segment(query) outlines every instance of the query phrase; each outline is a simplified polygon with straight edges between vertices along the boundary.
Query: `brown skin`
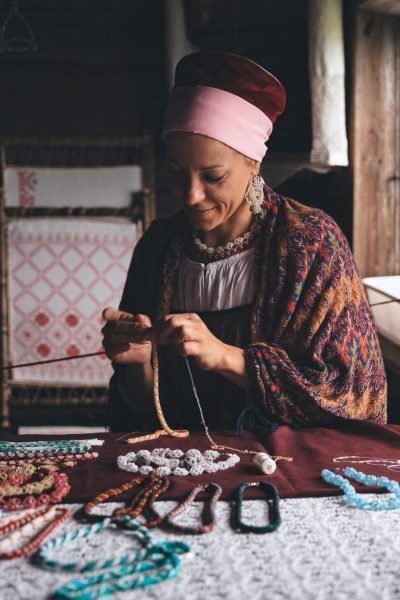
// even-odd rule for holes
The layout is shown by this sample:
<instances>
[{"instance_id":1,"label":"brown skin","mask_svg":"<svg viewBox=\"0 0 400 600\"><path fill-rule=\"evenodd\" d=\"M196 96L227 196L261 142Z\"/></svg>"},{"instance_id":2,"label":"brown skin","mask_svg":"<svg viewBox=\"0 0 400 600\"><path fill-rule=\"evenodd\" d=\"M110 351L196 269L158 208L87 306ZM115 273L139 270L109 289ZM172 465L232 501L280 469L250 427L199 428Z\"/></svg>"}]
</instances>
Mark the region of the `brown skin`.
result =
<instances>
[{"instance_id":1,"label":"brown skin","mask_svg":"<svg viewBox=\"0 0 400 600\"><path fill-rule=\"evenodd\" d=\"M252 215L244 196L253 178L259 171L259 163L246 157L218 141L202 135L183 132L176 132L166 135L166 148L170 190L175 200L180 203L197 234L207 246L224 245L247 231L251 227ZM103 344L108 357L115 362L125 364L125 383L127 391L134 376L136 389L143 387L142 393L149 401L152 391L151 340L158 345L177 344L181 356L193 356L200 369L218 372L246 390L249 385L243 350L226 344L214 336L195 312L168 316L154 328L148 316L144 315L129 316L109 307L102 313L107 322L102 331L104 335Z\"/></svg>"}]
</instances>

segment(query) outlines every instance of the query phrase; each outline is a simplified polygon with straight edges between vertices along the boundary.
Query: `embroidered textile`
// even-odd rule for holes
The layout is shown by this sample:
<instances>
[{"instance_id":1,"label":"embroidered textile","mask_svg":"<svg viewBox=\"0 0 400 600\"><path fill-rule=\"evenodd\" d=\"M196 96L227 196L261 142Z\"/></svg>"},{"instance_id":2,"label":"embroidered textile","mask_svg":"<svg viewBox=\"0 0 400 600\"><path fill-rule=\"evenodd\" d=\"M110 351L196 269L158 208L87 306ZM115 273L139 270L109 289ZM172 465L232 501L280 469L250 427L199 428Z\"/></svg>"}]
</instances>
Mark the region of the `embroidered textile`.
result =
<instances>
[{"instance_id":1,"label":"embroidered textile","mask_svg":"<svg viewBox=\"0 0 400 600\"><path fill-rule=\"evenodd\" d=\"M60 357L101 351L101 314L104 307L118 303L132 250L136 242L136 225L122 219L113 221L81 219L69 219L66 228L66 219L21 219L10 224L10 272L11 276L10 303L11 360L14 365ZM108 359L104 356L97 356L75 361L68 361L13 370L13 377L17 380L41 382L62 382L88 384L106 384L112 371Z\"/></svg>"}]
</instances>

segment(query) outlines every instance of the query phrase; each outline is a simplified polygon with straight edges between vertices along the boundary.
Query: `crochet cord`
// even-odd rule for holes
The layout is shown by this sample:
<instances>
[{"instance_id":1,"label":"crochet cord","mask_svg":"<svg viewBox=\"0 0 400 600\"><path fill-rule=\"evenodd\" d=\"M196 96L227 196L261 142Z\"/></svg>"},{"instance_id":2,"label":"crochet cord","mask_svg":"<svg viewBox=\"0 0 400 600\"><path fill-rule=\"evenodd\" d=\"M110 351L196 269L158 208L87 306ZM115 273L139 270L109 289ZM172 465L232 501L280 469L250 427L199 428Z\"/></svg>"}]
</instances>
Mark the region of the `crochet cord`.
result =
<instances>
[{"instance_id":1,"label":"crochet cord","mask_svg":"<svg viewBox=\"0 0 400 600\"><path fill-rule=\"evenodd\" d=\"M157 348L155 343L153 343L152 348L153 378L153 400L159 422L162 428L161 430L157 430L150 434L133 438L128 438L127 443L136 443L156 439L161 436L168 435L172 437L177 437L184 438L189 436L189 430L174 430L169 427L162 411L159 394L159 369Z\"/></svg>"}]
</instances>

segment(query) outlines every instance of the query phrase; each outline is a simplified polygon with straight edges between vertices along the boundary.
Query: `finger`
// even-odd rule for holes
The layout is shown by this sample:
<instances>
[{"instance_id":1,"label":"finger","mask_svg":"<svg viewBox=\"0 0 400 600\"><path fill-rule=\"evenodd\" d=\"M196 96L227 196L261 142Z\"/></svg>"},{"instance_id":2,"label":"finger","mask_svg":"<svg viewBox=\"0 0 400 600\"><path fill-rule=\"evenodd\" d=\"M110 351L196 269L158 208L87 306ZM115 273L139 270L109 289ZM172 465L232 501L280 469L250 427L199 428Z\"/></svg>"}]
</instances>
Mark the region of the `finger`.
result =
<instances>
[{"instance_id":1,"label":"finger","mask_svg":"<svg viewBox=\"0 0 400 600\"><path fill-rule=\"evenodd\" d=\"M151 319L146 315L140 313L135 315L136 317L136 321L146 326L147 327L151 327L152 325Z\"/></svg>"},{"instance_id":2,"label":"finger","mask_svg":"<svg viewBox=\"0 0 400 600\"><path fill-rule=\"evenodd\" d=\"M169 321L173 320L178 325L188 320L191 321L201 321L201 319L197 313L179 313L175 314L169 314L164 317L164 321Z\"/></svg>"},{"instance_id":3,"label":"finger","mask_svg":"<svg viewBox=\"0 0 400 600\"><path fill-rule=\"evenodd\" d=\"M110 334L106 338L110 344L115 344L122 343L120 344L129 343L148 343L148 341L145 337L145 331L147 331L147 327L145 330L134 332L136 331L124 333L116 331Z\"/></svg>"},{"instance_id":4,"label":"finger","mask_svg":"<svg viewBox=\"0 0 400 600\"><path fill-rule=\"evenodd\" d=\"M155 329L155 342L160 345L176 344L188 341L198 341L198 331L187 322L176 327L165 323L160 324L160 327Z\"/></svg>"},{"instance_id":5,"label":"finger","mask_svg":"<svg viewBox=\"0 0 400 600\"><path fill-rule=\"evenodd\" d=\"M122 321L120 320L129 321L136 321L136 315L123 311L113 307L108 307L103 310L102 317L107 321Z\"/></svg>"},{"instance_id":6,"label":"finger","mask_svg":"<svg viewBox=\"0 0 400 600\"><path fill-rule=\"evenodd\" d=\"M104 326L101 331L104 337L110 338L110 337L119 335L136 336L139 332L143 332L147 328L144 324L140 323L121 321L108 321Z\"/></svg>"}]
</instances>

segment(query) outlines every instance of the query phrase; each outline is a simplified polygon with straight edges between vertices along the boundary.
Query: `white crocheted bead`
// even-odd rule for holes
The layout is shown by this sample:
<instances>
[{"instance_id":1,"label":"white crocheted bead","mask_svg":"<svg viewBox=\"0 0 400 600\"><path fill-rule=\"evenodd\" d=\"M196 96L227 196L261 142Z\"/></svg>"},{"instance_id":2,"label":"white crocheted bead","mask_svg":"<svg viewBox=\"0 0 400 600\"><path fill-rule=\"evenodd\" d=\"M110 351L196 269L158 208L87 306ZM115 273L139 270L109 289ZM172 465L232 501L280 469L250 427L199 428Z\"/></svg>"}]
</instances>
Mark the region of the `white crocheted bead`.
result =
<instances>
[{"instance_id":1,"label":"white crocheted bead","mask_svg":"<svg viewBox=\"0 0 400 600\"><path fill-rule=\"evenodd\" d=\"M169 465L169 459L161 456L157 456L157 455L151 457L151 463L157 466L165 466Z\"/></svg>"},{"instance_id":2,"label":"white crocheted bead","mask_svg":"<svg viewBox=\"0 0 400 600\"><path fill-rule=\"evenodd\" d=\"M224 470L228 469L230 465L229 465L227 461L220 461L218 464L217 462L218 470Z\"/></svg>"},{"instance_id":3,"label":"white crocheted bead","mask_svg":"<svg viewBox=\"0 0 400 600\"><path fill-rule=\"evenodd\" d=\"M143 475L147 475L151 473L153 471L153 467L152 467L148 465L144 465L139 468L139 472Z\"/></svg>"},{"instance_id":4,"label":"white crocheted bead","mask_svg":"<svg viewBox=\"0 0 400 600\"><path fill-rule=\"evenodd\" d=\"M182 460L183 467L189 469L199 464L199 462L198 457L191 455L192 456L187 456Z\"/></svg>"},{"instance_id":5,"label":"white crocheted bead","mask_svg":"<svg viewBox=\"0 0 400 600\"><path fill-rule=\"evenodd\" d=\"M168 476L171 474L171 470L169 467L165 466L162 466L155 469L155 473L158 475L163 476Z\"/></svg>"},{"instance_id":6,"label":"white crocheted bead","mask_svg":"<svg viewBox=\"0 0 400 600\"><path fill-rule=\"evenodd\" d=\"M194 466L189 470L189 474L197 476L203 474L203 468L200 466Z\"/></svg>"},{"instance_id":7,"label":"white crocheted bead","mask_svg":"<svg viewBox=\"0 0 400 600\"><path fill-rule=\"evenodd\" d=\"M157 449L153 449L151 453L152 456L159 456L164 457L168 455L168 452L171 450L168 448L155 448Z\"/></svg>"},{"instance_id":8,"label":"white crocheted bead","mask_svg":"<svg viewBox=\"0 0 400 600\"><path fill-rule=\"evenodd\" d=\"M130 452L126 454L125 457L126 460L129 461L135 460L136 456L136 453L134 452Z\"/></svg>"},{"instance_id":9,"label":"white crocheted bead","mask_svg":"<svg viewBox=\"0 0 400 600\"><path fill-rule=\"evenodd\" d=\"M220 453L218 451L214 450L206 450L203 455L206 459L214 460L219 457Z\"/></svg>"},{"instance_id":10,"label":"white crocheted bead","mask_svg":"<svg viewBox=\"0 0 400 600\"><path fill-rule=\"evenodd\" d=\"M202 457L202 456L201 452L197 449L189 449L185 454L185 458L193 458L191 457L197 458Z\"/></svg>"},{"instance_id":11,"label":"white crocheted bead","mask_svg":"<svg viewBox=\"0 0 400 600\"><path fill-rule=\"evenodd\" d=\"M117 459L117 466L123 470L128 471L134 473L138 471L138 467L135 463L127 461L125 456L119 456Z\"/></svg>"},{"instance_id":12,"label":"white crocheted bead","mask_svg":"<svg viewBox=\"0 0 400 600\"><path fill-rule=\"evenodd\" d=\"M230 466L228 467L233 467L236 463L240 461L240 459L238 455L234 454L228 454L228 458L225 462Z\"/></svg>"},{"instance_id":13,"label":"white crocheted bead","mask_svg":"<svg viewBox=\"0 0 400 600\"><path fill-rule=\"evenodd\" d=\"M176 458L178 459L182 457L184 453L183 452L183 451L179 449L175 449L173 450L169 450L167 456L172 458Z\"/></svg>"},{"instance_id":14,"label":"white crocheted bead","mask_svg":"<svg viewBox=\"0 0 400 600\"><path fill-rule=\"evenodd\" d=\"M204 466L204 471L208 473L214 473L218 471L218 467L217 464L213 463L207 463L205 467Z\"/></svg>"},{"instance_id":15,"label":"white crocheted bead","mask_svg":"<svg viewBox=\"0 0 400 600\"><path fill-rule=\"evenodd\" d=\"M180 467L178 467L172 471L172 475L182 476L186 476L189 473L187 469Z\"/></svg>"},{"instance_id":16,"label":"white crocheted bead","mask_svg":"<svg viewBox=\"0 0 400 600\"><path fill-rule=\"evenodd\" d=\"M151 456L151 454L149 450L143 449L138 451L137 456L138 457L143 458L141 457L150 458Z\"/></svg>"}]
</instances>

